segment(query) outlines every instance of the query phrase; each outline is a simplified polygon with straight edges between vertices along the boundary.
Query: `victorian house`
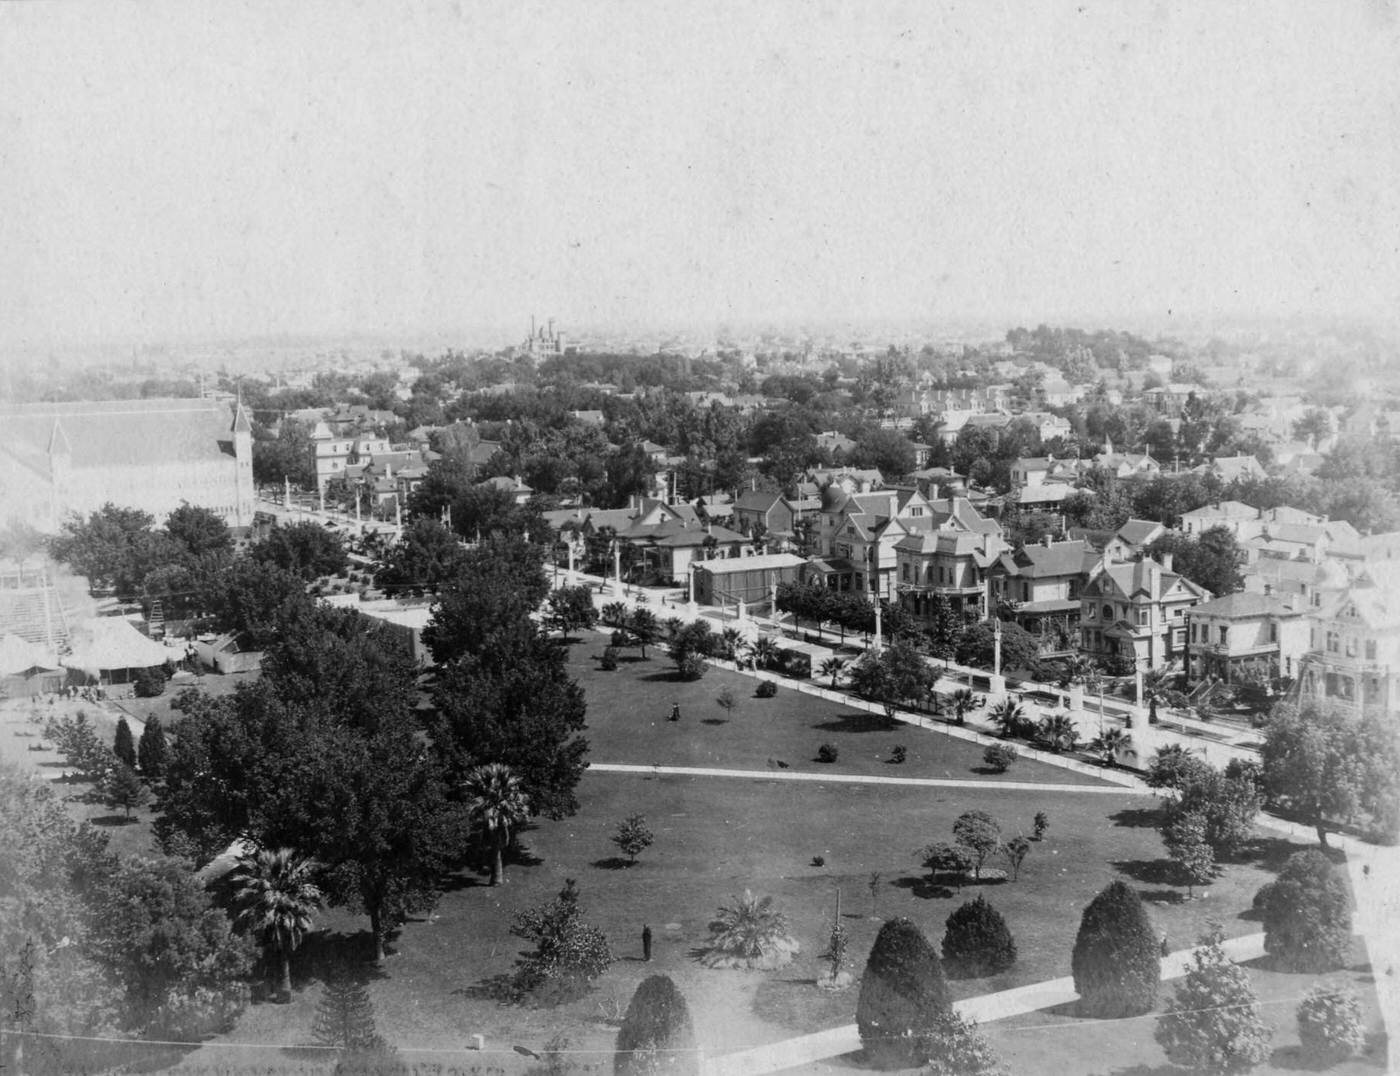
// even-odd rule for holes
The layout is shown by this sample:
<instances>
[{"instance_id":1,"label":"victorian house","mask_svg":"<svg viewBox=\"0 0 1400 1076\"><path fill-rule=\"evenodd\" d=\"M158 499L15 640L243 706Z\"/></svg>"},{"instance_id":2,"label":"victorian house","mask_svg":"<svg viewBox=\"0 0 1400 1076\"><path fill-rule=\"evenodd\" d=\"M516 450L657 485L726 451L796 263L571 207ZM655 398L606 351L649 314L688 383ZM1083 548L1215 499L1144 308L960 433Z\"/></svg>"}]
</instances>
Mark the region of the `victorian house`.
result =
<instances>
[{"instance_id":1,"label":"victorian house","mask_svg":"<svg viewBox=\"0 0 1400 1076\"><path fill-rule=\"evenodd\" d=\"M1186 647L1187 610L1212 596L1208 590L1173 572L1170 554L1162 565L1149 558L1127 563L1110 564L1102 560L1095 565L1081 593L1080 627L1081 649L1090 656L1102 660L1117 660L1131 667L1155 668L1170 663L1182 655Z\"/></svg>"}]
</instances>

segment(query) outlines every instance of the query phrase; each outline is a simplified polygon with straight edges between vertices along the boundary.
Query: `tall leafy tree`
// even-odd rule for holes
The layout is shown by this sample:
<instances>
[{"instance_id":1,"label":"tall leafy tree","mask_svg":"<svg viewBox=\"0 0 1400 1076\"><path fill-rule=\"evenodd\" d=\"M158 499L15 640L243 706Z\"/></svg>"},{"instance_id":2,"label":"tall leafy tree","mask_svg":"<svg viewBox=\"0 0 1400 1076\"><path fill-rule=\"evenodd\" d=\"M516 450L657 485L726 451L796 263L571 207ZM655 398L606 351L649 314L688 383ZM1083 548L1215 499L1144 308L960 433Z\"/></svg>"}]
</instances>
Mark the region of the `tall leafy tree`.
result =
<instances>
[{"instance_id":1,"label":"tall leafy tree","mask_svg":"<svg viewBox=\"0 0 1400 1076\"><path fill-rule=\"evenodd\" d=\"M87 577L94 588L115 583L128 571L134 545L142 535L150 537L155 518L140 509L120 507L110 501L84 518L74 516L64 521L59 534L49 541L49 551L54 558L67 564L77 572Z\"/></svg>"},{"instance_id":2,"label":"tall leafy tree","mask_svg":"<svg viewBox=\"0 0 1400 1076\"><path fill-rule=\"evenodd\" d=\"M517 627L537 609L548 593L548 582L543 571L543 546L504 538L489 538L467 552L454 582L443 592L429 624L424 630L422 638L440 667L465 654L481 656L489 649L493 660L507 660Z\"/></svg>"},{"instance_id":3,"label":"tall leafy tree","mask_svg":"<svg viewBox=\"0 0 1400 1076\"><path fill-rule=\"evenodd\" d=\"M87 944L94 958L123 986L126 1003L125 1022L132 1027L146 1028L181 1037L204 1034L224 1028L247 1004L246 977L252 966L252 949L245 939L233 933L230 922L184 864L177 860L130 857L120 860L101 887Z\"/></svg>"},{"instance_id":4,"label":"tall leafy tree","mask_svg":"<svg viewBox=\"0 0 1400 1076\"><path fill-rule=\"evenodd\" d=\"M183 502L179 507L171 511L166 519L165 530L169 537L178 542L191 557L198 557L210 554L227 554L232 552L233 542L227 523L222 516L205 507Z\"/></svg>"},{"instance_id":5,"label":"tall leafy tree","mask_svg":"<svg viewBox=\"0 0 1400 1076\"><path fill-rule=\"evenodd\" d=\"M277 988L280 1001L289 1002L291 998L291 956L311 927L312 918L322 901L321 893L313 880L315 862L284 846L276 849L261 849L241 856L231 876L238 913L236 921L261 938L265 951L277 969Z\"/></svg>"},{"instance_id":6,"label":"tall leafy tree","mask_svg":"<svg viewBox=\"0 0 1400 1076\"><path fill-rule=\"evenodd\" d=\"M480 655L463 655L441 670L434 691L435 714L430 733L452 773L464 773L476 764L503 763L517 775L533 812L559 819L578 810L574 790L586 766L587 740L580 735L585 727L586 705L582 689L569 677L556 644L540 636L532 624L516 624L510 632L502 630L490 650Z\"/></svg>"},{"instance_id":7,"label":"tall leafy tree","mask_svg":"<svg viewBox=\"0 0 1400 1076\"><path fill-rule=\"evenodd\" d=\"M1217 597L1243 590L1244 578L1241 570L1245 560L1245 553L1230 530L1222 525L1204 530L1198 538L1172 532L1157 539L1146 548L1149 555L1160 560L1163 554L1171 554L1173 558L1173 571L1210 591Z\"/></svg>"},{"instance_id":8,"label":"tall leafy tree","mask_svg":"<svg viewBox=\"0 0 1400 1076\"><path fill-rule=\"evenodd\" d=\"M1272 711L1260 751L1264 786L1271 799L1292 809L1316 830L1320 845L1326 846L1328 830L1360 809L1375 810L1386 791L1396 788L1397 758L1394 736L1370 734L1369 724L1337 711L1309 705L1301 709L1282 703Z\"/></svg>"},{"instance_id":9,"label":"tall leafy tree","mask_svg":"<svg viewBox=\"0 0 1400 1076\"><path fill-rule=\"evenodd\" d=\"M493 887L504 881L503 853L509 845L514 831L529 816L529 802L521 787L520 780L508 766L501 763L488 763L468 771L464 785L471 820L481 831L492 854L490 883Z\"/></svg>"},{"instance_id":10,"label":"tall leafy tree","mask_svg":"<svg viewBox=\"0 0 1400 1076\"><path fill-rule=\"evenodd\" d=\"M388 551L376 576L376 584L387 592L420 591L435 593L453 581L461 569L466 552L456 535L431 516L419 516L406 525L401 539Z\"/></svg>"},{"instance_id":11,"label":"tall leafy tree","mask_svg":"<svg viewBox=\"0 0 1400 1076\"><path fill-rule=\"evenodd\" d=\"M251 554L255 560L273 565L299 576L308 582L320 576L334 574L342 570L349 562L342 538L316 521L307 520L299 522L275 525L265 538L252 547Z\"/></svg>"}]
</instances>

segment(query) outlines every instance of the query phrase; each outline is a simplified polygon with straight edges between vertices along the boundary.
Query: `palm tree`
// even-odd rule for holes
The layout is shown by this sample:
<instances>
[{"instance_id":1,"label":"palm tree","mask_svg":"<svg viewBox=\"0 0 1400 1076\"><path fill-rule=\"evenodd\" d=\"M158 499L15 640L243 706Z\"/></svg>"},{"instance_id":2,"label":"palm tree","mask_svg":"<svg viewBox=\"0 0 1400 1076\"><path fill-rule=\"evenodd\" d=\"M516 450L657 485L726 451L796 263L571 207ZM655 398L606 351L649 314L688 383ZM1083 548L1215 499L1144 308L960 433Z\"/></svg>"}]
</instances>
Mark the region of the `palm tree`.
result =
<instances>
[{"instance_id":1,"label":"palm tree","mask_svg":"<svg viewBox=\"0 0 1400 1076\"><path fill-rule=\"evenodd\" d=\"M837 685L837 679L846 666L846 660L834 656L825 660L819 668L819 674L823 676L829 676L833 690Z\"/></svg>"},{"instance_id":2,"label":"palm tree","mask_svg":"<svg viewBox=\"0 0 1400 1076\"><path fill-rule=\"evenodd\" d=\"M967 714L979 706L981 702L970 688L962 688L953 692L952 699L955 715L956 723L960 725L964 723Z\"/></svg>"},{"instance_id":3,"label":"palm tree","mask_svg":"<svg viewBox=\"0 0 1400 1076\"><path fill-rule=\"evenodd\" d=\"M1037 729L1037 735L1055 751L1072 749L1077 739L1077 731L1071 717L1064 713L1056 713L1043 718Z\"/></svg>"},{"instance_id":4,"label":"palm tree","mask_svg":"<svg viewBox=\"0 0 1400 1076\"><path fill-rule=\"evenodd\" d=\"M1002 736L1009 738L1016 734L1025 720L1025 713L1021 704L1010 698L1006 698L991 711L992 720L999 726Z\"/></svg>"},{"instance_id":5,"label":"palm tree","mask_svg":"<svg viewBox=\"0 0 1400 1076\"><path fill-rule=\"evenodd\" d=\"M604 623L614 627L621 628L625 626L627 619L627 606L621 601L604 604L601 610L601 617Z\"/></svg>"},{"instance_id":6,"label":"palm tree","mask_svg":"<svg viewBox=\"0 0 1400 1076\"><path fill-rule=\"evenodd\" d=\"M1115 764L1118 750L1125 746L1128 741L1128 733L1123 729L1119 728L1107 729L1101 736L1099 743L1101 751L1103 752L1105 764L1111 765Z\"/></svg>"},{"instance_id":7,"label":"palm tree","mask_svg":"<svg viewBox=\"0 0 1400 1076\"><path fill-rule=\"evenodd\" d=\"M313 913L322 904L322 893L312 880L316 866L313 860L285 847L276 849L262 849L242 855L231 875L235 902L239 907L237 921L259 935L270 956L275 955L278 972L278 994L281 1001L288 1002L291 997L290 957L310 927Z\"/></svg>"},{"instance_id":8,"label":"palm tree","mask_svg":"<svg viewBox=\"0 0 1400 1076\"><path fill-rule=\"evenodd\" d=\"M507 764L490 763L473 768L467 775L463 784L468 797L469 817L483 829L493 854L490 883L493 887L504 881L503 854L510 841L513 828L525 820L529 812L528 798L521 789L519 778Z\"/></svg>"},{"instance_id":9,"label":"palm tree","mask_svg":"<svg viewBox=\"0 0 1400 1076\"><path fill-rule=\"evenodd\" d=\"M752 652L756 667L765 669L771 668L776 661L778 652L777 644L771 636L761 636L753 643Z\"/></svg>"},{"instance_id":10,"label":"palm tree","mask_svg":"<svg viewBox=\"0 0 1400 1076\"><path fill-rule=\"evenodd\" d=\"M736 967L770 969L787 964L800 947L788 932L786 915L774 908L772 896L757 898L747 890L742 898L733 897L730 904L720 906L716 918L710 925L711 936L701 961L709 966Z\"/></svg>"},{"instance_id":11,"label":"palm tree","mask_svg":"<svg viewBox=\"0 0 1400 1076\"><path fill-rule=\"evenodd\" d=\"M731 626L723 628L720 634L720 643L722 655L729 660L737 661L742 643L742 637L736 628Z\"/></svg>"}]
</instances>

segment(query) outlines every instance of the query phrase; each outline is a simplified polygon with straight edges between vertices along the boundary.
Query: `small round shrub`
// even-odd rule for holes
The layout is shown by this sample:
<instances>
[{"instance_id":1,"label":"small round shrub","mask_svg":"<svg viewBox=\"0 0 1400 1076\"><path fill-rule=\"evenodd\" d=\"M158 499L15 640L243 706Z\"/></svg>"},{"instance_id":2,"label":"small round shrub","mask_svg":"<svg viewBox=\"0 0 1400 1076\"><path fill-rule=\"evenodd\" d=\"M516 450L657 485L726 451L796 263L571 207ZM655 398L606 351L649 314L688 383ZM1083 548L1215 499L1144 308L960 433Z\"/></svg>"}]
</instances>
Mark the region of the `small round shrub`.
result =
<instances>
[{"instance_id":1,"label":"small round shrub","mask_svg":"<svg viewBox=\"0 0 1400 1076\"><path fill-rule=\"evenodd\" d=\"M877 936L866 965L857 1005L857 1026L867 1061L878 1068L893 1069L914 1067L926 1061L927 1046L914 1033L933 1024L939 1016L951 1010L941 960L917 926L907 918L899 917L885 922Z\"/></svg>"},{"instance_id":2,"label":"small round shrub","mask_svg":"<svg viewBox=\"0 0 1400 1076\"><path fill-rule=\"evenodd\" d=\"M1281 970L1318 973L1344 965L1349 955L1351 942L1351 914L1346 890L1338 874L1326 856L1315 848L1290 855L1275 882L1270 885L1261 907L1266 949Z\"/></svg>"},{"instance_id":3,"label":"small round shrub","mask_svg":"<svg viewBox=\"0 0 1400 1076\"><path fill-rule=\"evenodd\" d=\"M1112 882L1099 893L1084 911L1072 955L1073 980L1084 1010L1089 1015L1108 1018L1136 1015L1149 1011L1155 1003L1160 977L1160 940L1137 893L1120 880Z\"/></svg>"},{"instance_id":4,"label":"small round shrub","mask_svg":"<svg viewBox=\"0 0 1400 1076\"><path fill-rule=\"evenodd\" d=\"M605 648L600 660L600 667L606 671L613 671L617 669L619 664L618 653L615 647L610 646Z\"/></svg>"},{"instance_id":5,"label":"small round shrub","mask_svg":"<svg viewBox=\"0 0 1400 1076\"><path fill-rule=\"evenodd\" d=\"M817 754L817 760L822 763L833 763L837 761L838 755L838 748L827 741L819 746Z\"/></svg>"},{"instance_id":6,"label":"small round shrub","mask_svg":"<svg viewBox=\"0 0 1400 1076\"><path fill-rule=\"evenodd\" d=\"M610 645L615 648L620 648L626 646L628 641L626 632L620 629L616 629L611 633L610 640Z\"/></svg>"},{"instance_id":7,"label":"small round shrub","mask_svg":"<svg viewBox=\"0 0 1400 1076\"><path fill-rule=\"evenodd\" d=\"M618 1076L662 1072L678 1076L699 1073L699 1058L692 1021L683 995L667 975L653 975L642 981L633 996L617 1036L614 1057L614 1073Z\"/></svg>"},{"instance_id":8,"label":"small round shrub","mask_svg":"<svg viewBox=\"0 0 1400 1076\"><path fill-rule=\"evenodd\" d=\"M976 899L965 903L951 914L946 921L942 949L942 957L950 972L967 977L978 977L1000 973L1013 966L1017 957L1016 945L1003 916L980 894Z\"/></svg>"},{"instance_id":9,"label":"small round shrub","mask_svg":"<svg viewBox=\"0 0 1400 1076\"><path fill-rule=\"evenodd\" d=\"M906 761L907 755L907 751L905 745L896 745L892 748L891 755L891 762L897 764L901 764Z\"/></svg>"},{"instance_id":10,"label":"small round shrub","mask_svg":"<svg viewBox=\"0 0 1400 1076\"><path fill-rule=\"evenodd\" d=\"M1013 745L1002 743L990 744L984 751L983 758L985 765L998 773L1004 773L1018 758L1018 751Z\"/></svg>"},{"instance_id":11,"label":"small round shrub","mask_svg":"<svg viewBox=\"0 0 1400 1076\"><path fill-rule=\"evenodd\" d=\"M166 677L162 669L157 667L138 670L133 681L133 690L136 696L149 698L158 697L164 693L166 686Z\"/></svg>"},{"instance_id":12,"label":"small round shrub","mask_svg":"<svg viewBox=\"0 0 1400 1076\"><path fill-rule=\"evenodd\" d=\"M755 692L756 697L763 698L770 698L775 696L777 692L777 686L775 682L768 680L764 680L759 683Z\"/></svg>"},{"instance_id":13,"label":"small round shrub","mask_svg":"<svg viewBox=\"0 0 1400 1076\"><path fill-rule=\"evenodd\" d=\"M1303 999L1296 1011L1299 1038L1306 1060L1315 1065L1332 1065L1360 1052L1365 1047L1365 1031L1363 1026L1360 1002L1356 994L1333 983L1318 983Z\"/></svg>"}]
</instances>

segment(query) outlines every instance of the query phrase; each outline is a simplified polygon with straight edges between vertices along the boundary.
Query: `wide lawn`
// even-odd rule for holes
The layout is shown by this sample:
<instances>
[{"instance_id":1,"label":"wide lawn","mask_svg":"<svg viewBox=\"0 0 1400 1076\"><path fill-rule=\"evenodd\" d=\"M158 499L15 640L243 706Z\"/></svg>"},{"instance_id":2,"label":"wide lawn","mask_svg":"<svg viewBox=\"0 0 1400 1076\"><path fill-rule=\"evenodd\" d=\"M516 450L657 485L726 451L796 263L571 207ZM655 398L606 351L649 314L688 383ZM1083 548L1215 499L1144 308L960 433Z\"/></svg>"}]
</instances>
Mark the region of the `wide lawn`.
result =
<instances>
[{"instance_id":1,"label":"wide lawn","mask_svg":"<svg viewBox=\"0 0 1400 1076\"><path fill-rule=\"evenodd\" d=\"M853 1022L856 990L832 994L815 987L839 892L852 969L858 974L882 919L900 914L913 918L937 945L946 917L961 901L984 892L1006 918L1021 950L1017 967L998 977L953 984L960 997L1066 975L1081 908L1109 881L1123 877L1143 893L1156 926L1176 949L1190 944L1213 918L1232 936L1261 929L1248 910L1253 895L1295 846L1263 838L1194 901L1172 882L1151 817L1156 801L1147 795L1078 791L1090 779L1041 763L1019 762L1006 778L1045 783L1047 789L1010 790L993 775L979 774L981 748L932 731L897 725L783 687L774 699L753 698L754 679L711 668L700 682L679 684L663 655L604 674L593 660L603 643L592 636L571 648L571 661L588 694L592 760L761 770L757 778L586 772L578 790L581 810L571 819L539 822L521 835L522 854L508 864L506 885L488 888L483 871L455 877L433 915L406 924L370 990L380 1031L424 1071L522 1072L533 1064L512 1047L540 1050L556 1033L567 1035L580 1071L609 1072L616 1025L636 984L650 972L670 973L688 999L701 1043L715 1054ZM325 967L339 957L363 962L368 950L365 919L340 910L325 913L296 961L292 1004L254 1004L227 1035L183 1057L148 1058L147 1068L329 1071L330 1059L307 1050ZM523 943L508 933L515 912L554 897L566 878L578 879L585 918L604 929L618 959L586 999L552 1011L503 1006L488 996L487 983L510 970ZM953 819L971 808L990 812L1008 835L1029 831L1037 810L1049 816L1047 839L1034 844L1017 882L996 876L958 891L929 883L914 854L923 844L950 839ZM792 965L772 973L704 969L693 957L720 902L746 890L775 897L803 951ZM793 771L976 780L978 788L914 787L787 781L776 777L779 760ZM623 817L644 814L656 842L628 867L609 838ZM1127 1044L1092 1043L1086 1056L1110 1072L1116 1056L1134 1064L1141 1055ZM838 746L838 762L827 767L812 760L824 740ZM656 935L652 964L640 961L643 923ZM727 684L740 702L731 716L713 700ZM908 749L902 766L885 761L896 742ZM464 1049L474 1033L485 1036L487 1054ZM673 702L681 706L681 721L668 721ZM1059 1059L1063 1072L1084 1069Z\"/></svg>"},{"instance_id":2,"label":"wide lawn","mask_svg":"<svg viewBox=\"0 0 1400 1076\"><path fill-rule=\"evenodd\" d=\"M1048 784L1045 790L1009 790L992 775L979 775L980 749L934 731L885 724L854 709L783 689L771 700L752 698L753 679L711 668L698 683L678 684L662 656L601 673L591 658L603 645L592 638L571 648L575 671L588 693L592 760L760 770L758 778L587 772L578 790L582 810L569 820L539 822L520 837L524 855L508 865L506 885L492 890L481 873L463 874L428 920L408 923L372 990L381 1031L401 1047L426 1051L409 1059L458 1066L527 1067L519 1055L460 1053L470 1034L484 1034L489 1049L539 1048L557 1031L568 1035L580 1061L605 1065L619 1017L639 979L656 970L672 975L686 995L705 1048L718 1053L852 1022L856 992L828 993L815 986L839 891L852 968L858 973L883 918L910 915L937 944L947 915L963 900L984 892L1006 917L1021 950L1017 967L998 977L953 984L960 997L1065 975L1081 909L1109 880L1125 878L1146 896L1154 923L1174 947L1188 946L1213 918L1231 935L1258 931L1249 902L1292 846L1264 838L1192 902L1171 881L1151 819L1156 800L1144 795L1075 791L1089 779L1044 764L1021 762L1006 777ZM508 934L514 912L550 899L568 878L578 879L586 918L604 928L619 959L587 999L559 1009L539 1011L500 1005L486 996L485 983L509 971L523 943ZM1037 810L1050 816L1048 837L1034 845L1017 882L997 876L961 891L929 883L913 852L928 842L950 840L953 819L971 808L988 811L1008 833L1029 832ZM744 890L776 898L803 950L790 967L769 973L706 970L693 957L719 904ZM256 1005L227 1038L234 1042L308 1043L319 990L318 965L335 952L365 953L364 920L336 911L300 960L299 991L291 1006ZM767 776L770 758L798 771L974 779L978 788L910 787L786 781ZM619 820L644 814L656 840L630 868L610 840ZM653 963L641 963L640 932L647 923L656 935ZM839 761L828 767L811 760L823 740L838 745ZM740 700L732 717L713 701L726 684ZM905 744L909 759L899 767L885 761L894 743ZM226 1051L205 1050L206 1063L231 1060ZM672 702L681 706L681 721L668 721Z\"/></svg>"},{"instance_id":3,"label":"wide lawn","mask_svg":"<svg viewBox=\"0 0 1400 1076\"><path fill-rule=\"evenodd\" d=\"M791 681L780 679L778 693L769 699L755 697L757 678L711 667L699 681L679 681L664 647L649 647L644 661L636 648L625 649L617 671L605 672L598 665L606 641L591 633L570 648L570 671L588 692L590 760L600 762L750 769L776 768L780 761L793 770L827 770L850 774L968 780L986 776L981 746L886 719L856 707L837 705L799 691ZM1057 767L1021 760L999 779L1059 784L1093 784L1096 779ZM828 742L838 750L836 763L817 763L818 748ZM736 704L730 710L717 702L727 687ZM906 762L892 763L893 746L905 746ZM681 720L670 721L673 704L680 707Z\"/></svg>"}]
</instances>

